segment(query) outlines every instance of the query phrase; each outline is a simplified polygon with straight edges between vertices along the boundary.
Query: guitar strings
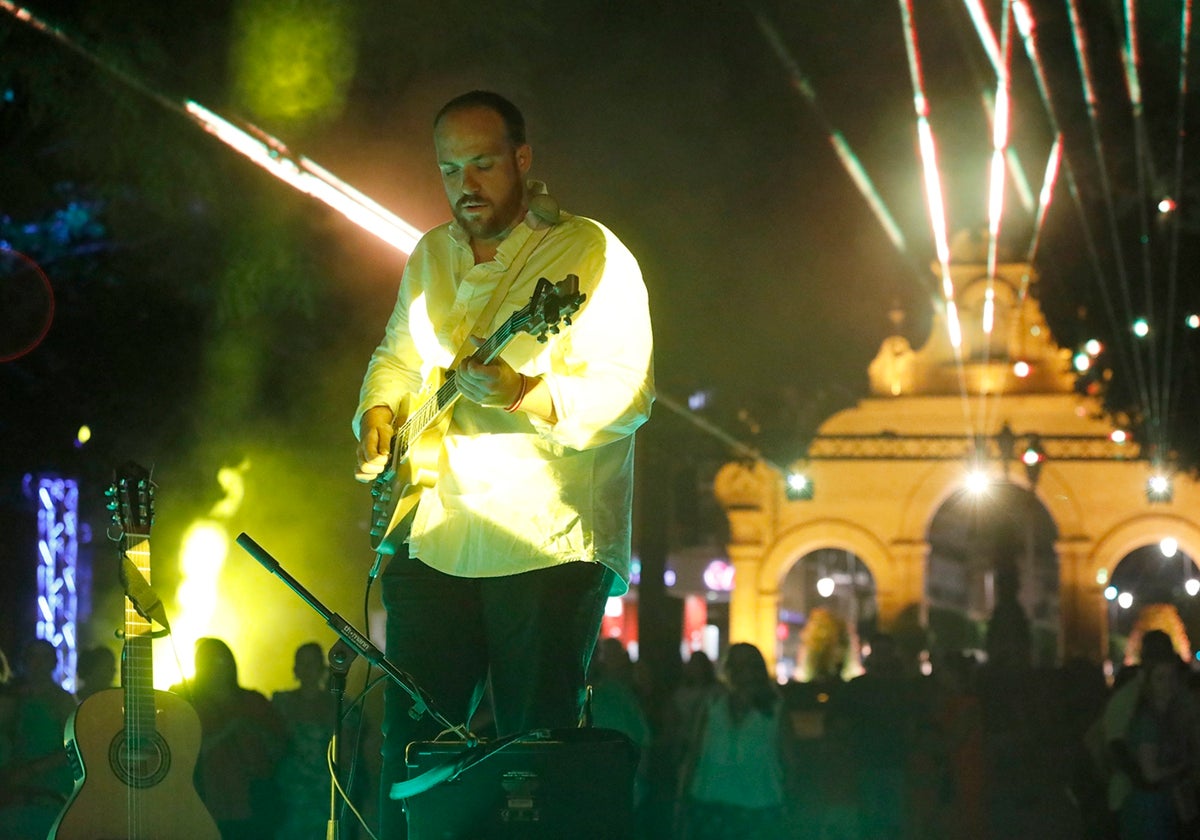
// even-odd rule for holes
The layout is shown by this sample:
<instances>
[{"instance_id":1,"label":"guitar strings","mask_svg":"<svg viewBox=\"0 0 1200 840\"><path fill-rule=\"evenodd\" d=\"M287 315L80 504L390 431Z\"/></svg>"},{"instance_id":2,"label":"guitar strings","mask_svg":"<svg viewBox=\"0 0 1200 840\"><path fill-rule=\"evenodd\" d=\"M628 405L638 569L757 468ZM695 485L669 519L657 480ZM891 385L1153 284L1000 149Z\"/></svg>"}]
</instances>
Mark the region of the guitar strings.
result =
<instances>
[{"instance_id":1,"label":"guitar strings","mask_svg":"<svg viewBox=\"0 0 1200 840\"><path fill-rule=\"evenodd\" d=\"M413 439L421 434L439 413L459 396L454 369L447 371L445 380L435 393L435 398L427 401L397 429L393 438L393 452L405 452ZM508 343L533 317L534 311L545 306L545 301L539 305L539 298L553 290L558 293L561 289L543 278L535 290L534 297L527 306L513 314L472 356L486 364L490 363ZM583 299L577 295L573 303L562 302L553 310L560 316L573 311Z\"/></svg>"},{"instance_id":2,"label":"guitar strings","mask_svg":"<svg viewBox=\"0 0 1200 840\"><path fill-rule=\"evenodd\" d=\"M126 811L129 837L142 837L143 830L137 777L144 773L149 753L146 740L154 731L155 702L152 681L152 625L138 611L132 597L127 595L125 601L125 615L124 670L122 674L125 730L123 763L126 776ZM150 553L149 536L145 533L130 534L126 528L123 553L148 584L150 580ZM136 490L137 520L144 523L149 522L150 513L144 497L145 489L139 482ZM127 578L126 587L133 585ZM147 681L151 682L147 694Z\"/></svg>"},{"instance_id":3,"label":"guitar strings","mask_svg":"<svg viewBox=\"0 0 1200 840\"><path fill-rule=\"evenodd\" d=\"M435 391L435 398L428 400L397 430L396 437L401 452L407 451L412 440L421 434L443 409L459 396L454 369L446 372L445 382ZM507 344L516 331L518 319L510 319L479 348L473 356L486 363L491 362L502 347Z\"/></svg>"}]
</instances>

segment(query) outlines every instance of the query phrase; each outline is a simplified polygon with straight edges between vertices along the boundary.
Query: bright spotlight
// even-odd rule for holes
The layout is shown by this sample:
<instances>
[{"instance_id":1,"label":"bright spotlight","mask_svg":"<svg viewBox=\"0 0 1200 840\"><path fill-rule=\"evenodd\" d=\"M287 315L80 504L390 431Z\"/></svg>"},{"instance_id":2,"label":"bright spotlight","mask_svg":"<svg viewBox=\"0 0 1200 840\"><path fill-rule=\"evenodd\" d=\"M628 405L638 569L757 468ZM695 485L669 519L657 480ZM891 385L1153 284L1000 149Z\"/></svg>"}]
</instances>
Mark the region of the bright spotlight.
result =
<instances>
[{"instance_id":1,"label":"bright spotlight","mask_svg":"<svg viewBox=\"0 0 1200 840\"><path fill-rule=\"evenodd\" d=\"M1106 568L1102 568L1097 571L1096 580L1097 584L1102 585L1106 584L1108 581L1108 572Z\"/></svg>"},{"instance_id":2,"label":"bright spotlight","mask_svg":"<svg viewBox=\"0 0 1200 840\"><path fill-rule=\"evenodd\" d=\"M1167 502L1171 501L1173 497L1173 493L1171 481L1169 477L1163 474L1155 474L1148 479L1146 487L1146 496L1148 501L1152 503L1159 502Z\"/></svg>"},{"instance_id":3,"label":"bright spotlight","mask_svg":"<svg viewBox=\"0 0 1200 840\"><path fill-rule=\"evenodd\" d=\"M1018 378L1025 378L1029 376L1031 372L1031 367L1028 362L1022 360L1014 363L1013 370L1014 375Z\"/></svg>"},{"instance_id":4,"label":"bright spotlight","mask_svg":"<svg viewBox=\"0 0 1200 840\"><path fill-rule=\"evenodd\" d=\"M1117 600L1118 605L1123 609L1127 609L1131 607L1133 603L1133 596L1130 592L1122 592L1118 595Z\"/></svg>"},{"instance_id":5,"label":"bright spotlight","mask_svg":"<svg viewBox=\"0 0 1200 840\"><path fill-rule=\"evenodd\" d=\"M835 589L835 582L832 577L824 576L818 580L816 586L818 594L823 598L827 598L832 595Z\"/></svg>"},{"instance_id":6,"label":"bright spotlight","mask_svg":"<svg viewBox=\"0 0 1200 840\"><path fill-rule=\"evenodd\" d=\"M1107 600L1112 601L1117 599L1119 593L1116 587L1111 584L1104 589L1104 596Z\"/></svg>"},{"instance_id":7,"label":"bright spotlight","mask_svg":"<svg viewBox=\"0 0 1200 840\"><path fill-rule=\"evenodd\" d=\"M1110 433L1110 440L1115 443L1119 444L1123 444L1127 442L1128 436L1124 430L1117 429Z\"/></svg>"},{"instance_id":8,"label":"bright spotlight","mask_svg":"<svg viewBox=\"0 0 1200 840\"><path fill-rule=\"evenodd\" d=\"M966 490L973 495L981 495L987 492L990 482L987 473L980 469L973 469L967 475L964 482Z\"/></svg>"},{"instance_id":9,"label":"bright spotlight","mask_svg":"<svg viewBox=\"0 0 1200 840\"><path fill-rule=\"evenodd\" d=\"M812 500L814 489L812 482L807 475L801 472L792 472L787 475L786 482L786 496L788 500L796 501L799 500Z\"/></svg>"},{"instance_id":10,"label":"bright spotlight","mask_svg":"<svg viewBox=\"0 0 1200 840\"><path fill-rule=\"evenodd\" d=\"M1075 353L1073 360L1073 365L1077 372L1085 372L1091 367L1091 357L1085 352Z\"/></svg>"},{"instance_id":11,"label":"bright spotlight","mask_svg":"<svg viewBox=\"0 0 1200 840\"><path fill-rule=\"evenodd\" d=\"M1139 338L1144 338L1150 333L1150 328L1148 322L1145 318L1139 318L1134 321L1132 328L1134 335Z\"/></svg>"},{"instance_id":12,"label":"bright spotlight","mask_svg":"<svg viewBox=\"0 0 1200 840\"><path fill-rule=\"evenodd\" d=\"M1185 322L1186 326L1192 329L1200 328L1200 315L1193 313L1186 316Z\"/></svg>"},{"instance_id":13,"label":"bright spotlight","mask_svg":"<svg viewBox=\"0 0 1200 840\"><path fill-rule=\"evenodd\" d=\"M1099 355L1103 347L1102 343L1095 339L1090 339L1085 343L1084 348L1089 355L1094 357Z\"/></svg>"},{"instance_id":14,"label":"bright spotlight","mask_svg":"<svg viewBox=\"0 0 1200 840\"><path fill-rule=\"evenodd\" d=\"M1158 202L1157 207L1158 211L1162 214L1168 214L1174 211L1177 207L1175 200L1168 196L1163 198Z\"/></svg>"},{"instance_id":15,"label":"bright spotlight","mask_svg":"<svg viewBox=\"0 0 1200 840\"><path fill-rule=\"evenodd\" d=\"M1193 578L1189 578L1184 585L1185 590L1188 595L1193 597L1200 593L1200 579Z\"/></svg>"},{"instance_id":16,"label":"bright spotlight","mask_svg":"<svg viewBox=\"0 0 1200 840\"><path fill-rule=\"evenodd\" d=\"M1159 546L1164 557L1170 558L1175 556L1178 550L1178 540L1172 537L1166 537L1161 540Z\"/></svg>"}]
</instances>

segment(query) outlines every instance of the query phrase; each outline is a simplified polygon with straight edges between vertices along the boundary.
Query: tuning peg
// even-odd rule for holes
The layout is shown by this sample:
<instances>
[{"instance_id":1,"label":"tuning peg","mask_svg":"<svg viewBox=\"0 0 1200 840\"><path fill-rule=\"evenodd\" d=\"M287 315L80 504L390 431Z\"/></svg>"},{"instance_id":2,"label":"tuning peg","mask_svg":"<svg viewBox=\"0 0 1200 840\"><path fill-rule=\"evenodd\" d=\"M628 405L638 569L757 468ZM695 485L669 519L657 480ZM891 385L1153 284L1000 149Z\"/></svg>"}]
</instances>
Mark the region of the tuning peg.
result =
<instances>
[{"instance_id":1,"label":"tuning peg","mask_svg":"<svg viewBox=\"0 0 1200 840\"><path fill-rule=\"evenodd\" d=\"M569 326L572 324L572 320L570 316L564 316L563 320L565 325Z\"/></svg>"}]
</instances>

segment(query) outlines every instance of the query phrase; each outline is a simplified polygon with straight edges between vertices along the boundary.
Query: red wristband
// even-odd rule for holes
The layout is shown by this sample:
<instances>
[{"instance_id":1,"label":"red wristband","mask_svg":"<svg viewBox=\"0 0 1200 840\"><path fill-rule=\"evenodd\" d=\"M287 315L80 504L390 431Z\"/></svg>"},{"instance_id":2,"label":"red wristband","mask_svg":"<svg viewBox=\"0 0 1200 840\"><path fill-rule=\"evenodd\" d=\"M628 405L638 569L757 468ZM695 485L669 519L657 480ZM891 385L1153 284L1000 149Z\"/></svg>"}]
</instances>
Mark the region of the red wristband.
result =
<instances>
[{"instance_id":1,"label":"red wristband","mask_svg":"<svg viewBox=\"0 0 1200 840\"><path fill-rule=\"evenodd\" d=\"M504 409L506 412L513 413L518 409L524 398L527 392L528 380L524 374L519 373L520 381L520 386L516 397L512 403Z\"/></svg>"}]
</instances>

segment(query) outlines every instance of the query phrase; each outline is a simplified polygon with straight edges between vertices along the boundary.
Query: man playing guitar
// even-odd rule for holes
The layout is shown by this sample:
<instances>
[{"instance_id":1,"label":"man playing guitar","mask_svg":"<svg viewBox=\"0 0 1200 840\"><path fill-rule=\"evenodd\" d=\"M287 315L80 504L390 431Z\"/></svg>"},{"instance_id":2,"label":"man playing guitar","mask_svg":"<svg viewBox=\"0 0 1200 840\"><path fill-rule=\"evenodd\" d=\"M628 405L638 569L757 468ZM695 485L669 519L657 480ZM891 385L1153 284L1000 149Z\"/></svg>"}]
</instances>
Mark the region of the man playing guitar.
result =
<instances>
[{"instance_id":1,"label":"man playing guitar","mask_svg":"<svg viewBox=\"0 0 1200 840\"><path fill-rule=\"evenodd\" d=\"M434 120L434 144L453 220L426 233L408 261L384 338L369 361L355 418L359 481L378 481L396 468L392 434L404 419L401 399L418 391L423 381L463 356L528 300L542 277L555 281L575 274L584 302L570 325L544 342L519 334L493 359L472 354L450 370L459 399L431 459L437 480L427 482L412 513L381 545L391 556L382 576L382 597L387 613L387 657L424 687L451 720L469 721L490 678L497 735L576 725L582 708L586 675L607 597L625 593L629 580L635 430L648 418L653 397L652 340L645 288L637 262L615 235L593 220L558 212L539 183L525 181L533 159L521 113L509 100L491 92L473 91L448 102ZM403 815L387 795L392 783L405 779L405 745L438 734L426 720L413 720L408 696L391 685L384 710L383 836L404 837ZM498 288L500 301L488 323L478 323Z\"/></svg>"}]
</instances>

